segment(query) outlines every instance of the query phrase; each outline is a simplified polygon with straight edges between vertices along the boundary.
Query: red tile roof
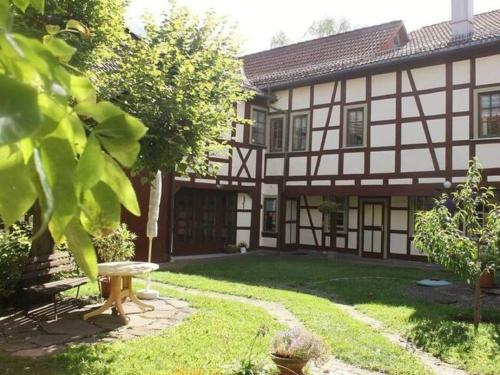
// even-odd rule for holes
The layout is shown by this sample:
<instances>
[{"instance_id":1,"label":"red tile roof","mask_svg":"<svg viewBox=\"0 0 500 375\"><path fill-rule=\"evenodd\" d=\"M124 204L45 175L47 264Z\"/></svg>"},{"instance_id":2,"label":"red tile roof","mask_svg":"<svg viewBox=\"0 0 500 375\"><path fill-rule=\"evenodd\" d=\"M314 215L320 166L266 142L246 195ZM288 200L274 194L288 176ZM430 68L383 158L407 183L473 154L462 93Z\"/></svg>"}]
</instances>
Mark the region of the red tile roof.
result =
<instances>
[{"instance_id":1,"label":"red tile roof","mask_svg":"<svg viewBox=\"0 0 500 375\"><path fill-rule=\"evenodd\" d=\"M243 57L245 74L250 83L260 88L281 86L307 80L314 79L356 68L418 56L454 48L465 48L482 43L500 41L500 10L476 15L474 21L474 33L472 37L459 40L452 40L450 21L427 26L407 34L408 41L397 47L393 47L392 42L393 37L398 34L406 36L403 21L395 21L322 38L311 40L248 55Z\"/></svg>"}]
</instances>

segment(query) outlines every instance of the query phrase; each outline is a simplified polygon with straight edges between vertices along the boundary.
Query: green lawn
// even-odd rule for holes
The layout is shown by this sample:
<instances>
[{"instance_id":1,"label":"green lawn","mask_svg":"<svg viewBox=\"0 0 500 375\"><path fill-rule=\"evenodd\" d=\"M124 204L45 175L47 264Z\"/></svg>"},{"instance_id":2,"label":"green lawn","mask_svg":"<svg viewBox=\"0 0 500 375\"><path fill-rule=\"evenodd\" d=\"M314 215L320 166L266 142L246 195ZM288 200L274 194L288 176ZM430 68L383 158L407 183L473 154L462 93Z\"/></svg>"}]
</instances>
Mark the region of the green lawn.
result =
<instances>
[{"instance_id":1,"label":"green lawn","mask_svg":"<svg viewBox=\"0 0 500 375\"><path fill-rule=\"evenodd\" d=\"M155 279L174 284L277 301L285 304L311 329L324 336L334 353L345 360L355 364L392 373L417 373L421 370L413 360L392 347L379 336L358 325L322 298L309 294L292 292L304 288L318 291L318 296L328 293L334 293L368 315L380 320L391 330L403 334L425 350L456 366L475 374L500 374L500 324L480 324L479 334L475 335L471 324L462 322L456 317L471 317L471 309L438 304L414 298L406 293L406 288L417 280L428 277L452 277L446 274L435 271L381 266L352 264L305 257L275 257L249 256L242 259L230 259L202 264L194 264L179 268L171 272L156 272ZM484 316L500 322L500 311L485 311Z\"/></svg>"},{"instance_id":2,"label":"green lawn","mask_svg":"<svg viewBox=\"0 0 500 375\"><path fill-rule=\"evenodd\" d=\"M384 322L388 329L404 334L426 350L457 366L462 367L475 374L499 374L500 325L482 324L478 335L474 337L472 328L469 324L454 322L450 318L470 314L468 310L419 300L406 295L406 287L418 279L431 276L450 276L437 272L369 265L342 263L320 258L300 257L256 256L251 255L182 266L176 265L174 270L153 273L156 284L162 295L188 300L198 311L176 328L166 330L157 335L123 342L105 343L89 346L76 346L61 354L52 357L31 361L0 357L0 374L141 374L196 374L197 369L203 374L219 373L223 366L243 357L254 334L263 323L270 327L271 334L257 342L256 354L266 359L272 334L281 328L266 311L254 306L207 296L194 296L173 290L162 283L280 302L286 306L312 331L322 336L334 355L357 366L393 374L426 374L430 372L416 357L387 340L382 334L352 318L324 297L325 293L334 293L355 306L363 312ZM96 293L95 285L84 289L84 294ZM499 312L487 312L488 318L499 318Z\"/></svg>"}]
</instances>

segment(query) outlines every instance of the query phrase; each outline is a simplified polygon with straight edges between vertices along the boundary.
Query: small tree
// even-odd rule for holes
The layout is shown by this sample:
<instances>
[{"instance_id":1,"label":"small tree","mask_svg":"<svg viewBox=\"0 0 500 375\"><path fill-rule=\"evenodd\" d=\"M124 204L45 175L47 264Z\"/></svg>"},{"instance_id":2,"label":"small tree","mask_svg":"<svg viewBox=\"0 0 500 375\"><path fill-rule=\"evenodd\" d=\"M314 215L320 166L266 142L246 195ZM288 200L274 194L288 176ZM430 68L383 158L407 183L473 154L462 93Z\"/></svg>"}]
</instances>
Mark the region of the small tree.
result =
<instances>
[{"instance_id":1,"label":"small tree","mask_svg":"<svg viewBox=\"0 0 500 375\"><path fill-rule=\"evenodd\" d=\"M319 20L313 22L308 29L307 35L317 38L324 37L341 33L351 30L351 25L349 21L345 18L336 19L328 17L323 19Z\"/></svg>"},{"instance_id":2,"label":"small tree","mask_svg":"<svg viewBox=\"0 0 500 375\"><path fill-rule=\"evenodd\" d=\"M270 43L270 47L273 48L281 47L287 45L291 43L291 39L288 36L284 31L281 30L277 32L271 37Z\"/></svg>"},{"instance_id":3,"label":"small tree","mask_svg":"<svg viewBox=\"0 0 500 375\"><path fill-rule=\"evenodd\" d=\"M469 284L474 285L474 325L477 330L481 317L481 299L480 279L483 274L492 273L500 267L500 207L493 202L494 192L493 188L481 186L482 176L482 168L475 158L470 163L466 181L457 188L450 196L443 194L434 209L426 212L419 212L417 215L414 242L416 247L428 255L431 260L441 265L462 277Z\"/></svg>"}]
</instances>

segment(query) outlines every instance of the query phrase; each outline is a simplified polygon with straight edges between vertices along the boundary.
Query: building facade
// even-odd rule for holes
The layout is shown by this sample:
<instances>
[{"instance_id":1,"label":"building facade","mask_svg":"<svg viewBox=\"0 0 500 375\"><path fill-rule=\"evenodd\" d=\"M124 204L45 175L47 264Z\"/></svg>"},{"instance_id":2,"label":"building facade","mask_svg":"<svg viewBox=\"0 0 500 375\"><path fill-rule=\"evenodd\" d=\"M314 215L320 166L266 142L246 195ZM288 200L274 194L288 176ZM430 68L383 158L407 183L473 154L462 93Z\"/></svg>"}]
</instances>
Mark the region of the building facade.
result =
<instances>
[{"instance_id":1,"label":"building facade","mask_svg":"<svg viewBox=\"0 0 500 375\"><path fill-rule=\"evenodd\" d=\"M423 256L412 244L415 211L432 207L434 197L444 191L444 185L456 186L464 180L470 159L477 156L484 169L485 180L490 185L500 187L500 10L473 16L470 0L453 1L453 20L407 33L403 22L397 21L244 56L245 84L257 94L251 102L236 104L239 116L252 120L252 127L235 123L231 140L232 150L230 158L212 157L220 167L217 177L166 176L161 212L160 233L154 248L155 260L162 262L173 256L221 252L225 244L245 241L251 249L310 249L345 252L371 257L419 259ZM325 199L337 201L337 212L332 215L322 215L317 208ZM142 234L145 220L128 218L134 230ZM143 209L147 208L148 192L141 189L138 193Z\"/></svg>"}]
</instances>

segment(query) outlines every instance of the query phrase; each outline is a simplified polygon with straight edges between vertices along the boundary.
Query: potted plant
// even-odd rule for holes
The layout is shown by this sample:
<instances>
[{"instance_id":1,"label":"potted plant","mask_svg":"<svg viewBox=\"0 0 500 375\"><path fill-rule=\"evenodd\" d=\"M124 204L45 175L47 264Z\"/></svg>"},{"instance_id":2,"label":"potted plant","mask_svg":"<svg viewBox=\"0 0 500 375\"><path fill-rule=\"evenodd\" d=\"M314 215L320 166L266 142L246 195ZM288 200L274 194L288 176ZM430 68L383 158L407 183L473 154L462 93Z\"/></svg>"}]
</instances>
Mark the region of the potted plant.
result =
<instances>
[{"instance_id":1,"label":"potted plant","mask_svg":"<svg viewBox=\"0 0 500 375\"><path fill-rule=\"evenodd\" d=\"M495 285L495 275L494 271L487 271L482 273L479 280L480 286L482 288L493 288Z\"/></svg>"},{"instance_id":2,"label":"potted plant","mask_svg":"<svg viewBox=\"0 0 500 375\"><path fill-rule=\"evenodd\" d=\"M92 239L97 255L99 262L105 263L109 262L128 261L135 257L135 245L134 241L137 237L136 234L128 230L126 224L122 224L108 235L99 237L95 237ZM102 297L107 298L110 292L110 280L106 276L99 279Z\"/></svg>"},{"instance_id":3,"label":"potted plant","mask_svg":"<svg viewBox=\"0 0 500 375\"><path fill-rule=\"evenodd\" d=\"M300 327L295 327L278 333L273 340L271 352L271 358L278 368L280 375L303 375L303 369L311 359L317 360L323 357L326 352L323 342L311 333Z\"/></svg>"},{"instance_id":4,"label":"potted plant","mask_svg":"<svg viewBox=\"0 0 500 375\"><path fill-rule=\"evenodd\" d=\"M322 214L329 215L335 213L337 209L337 204L335 201L329 200L324 200L318 207L318 211L322 213Z\"/></svg>"},{"instance_id":5,"label":"potted plant","mask_svg":"<svg viewBox=\"0 0 500 375\"><path fill-rule=\"evenodd\" d=\"M245 253L247 252L248 244L244 241L240 241L237 246L239 248L240 252L241 253Z\"/></svg>"},{"instance_id":6,"label":"potted plant","mask_svg":"<svg viewBox=\"0 0 500 375\"><path fill-rule=\"evenodd\" d=\"M234 244L226 244L224 247L224 252L228 254L234 254L239 252L240 251L238 247Z\"/></svg>"}]
</instances>

